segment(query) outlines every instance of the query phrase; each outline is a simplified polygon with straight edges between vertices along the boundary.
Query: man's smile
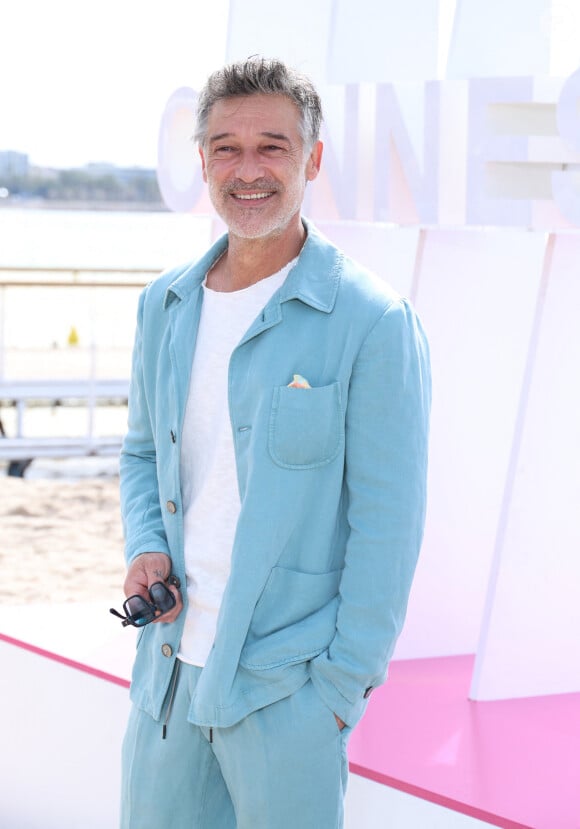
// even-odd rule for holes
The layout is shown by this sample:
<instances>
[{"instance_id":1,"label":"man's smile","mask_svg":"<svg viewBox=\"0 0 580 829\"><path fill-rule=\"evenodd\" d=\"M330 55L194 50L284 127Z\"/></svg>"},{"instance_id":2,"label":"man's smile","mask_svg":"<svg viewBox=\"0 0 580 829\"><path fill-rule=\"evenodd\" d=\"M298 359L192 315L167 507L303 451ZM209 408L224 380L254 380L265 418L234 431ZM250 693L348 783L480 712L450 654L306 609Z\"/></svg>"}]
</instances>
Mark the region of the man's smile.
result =
<instances>
[{"instance_id":1,"label":"man's smile","mask_svg":"<svg viewBox=\"0 0 580 829\"><path fill-rule=\"evenodd\" d=\"M242 200L259 200L267 198L274 194L271 192L261 192L259 193L254 193L250 194L244 193L232 193L234 198Z\"/></svg>"}]
</instances>

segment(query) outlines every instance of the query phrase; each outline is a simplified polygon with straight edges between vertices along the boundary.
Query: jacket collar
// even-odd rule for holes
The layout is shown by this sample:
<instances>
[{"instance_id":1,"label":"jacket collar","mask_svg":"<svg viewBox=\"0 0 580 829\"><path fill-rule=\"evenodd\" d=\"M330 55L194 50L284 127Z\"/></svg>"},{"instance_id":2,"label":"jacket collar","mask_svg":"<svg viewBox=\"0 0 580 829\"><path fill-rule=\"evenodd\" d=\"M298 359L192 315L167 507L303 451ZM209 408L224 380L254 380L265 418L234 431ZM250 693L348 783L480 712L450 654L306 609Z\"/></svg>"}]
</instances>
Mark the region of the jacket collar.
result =
<instances>
[{"instance_id":1,"label":"jacket collar","mask_svg":"<svg viewBox=\"0 0 580 829\"><path fill-rule=\"evenodd\" d=\"M168 307L176 300L183 300L200 287L207 273L213 265L226 249L228 238L226 233L213 245L201 259L186 266L184 270L180 270L179 274L169 285L166 291L164 302L164 308Z\"/></svg>"},{"instance_id":2,"label":"jacket collar","mask_svg":"<svg viewBox=\"0 0 580 829\"><path fill-rule=\"evenodd\" d=\"M335 303L343 266L343 254L339 251L307 220L302 218L307 233L307 237L297 262L289 274L276 297L277 302L281 304L289 300L297 299L317 310L327 313L331 312ZM168 286L163 307L167 308L174 300L182 300L200 287L208 271L227 248L228 237L225 233L208 251L200 260L186 267Z\"/></svg>"}]
</instances>

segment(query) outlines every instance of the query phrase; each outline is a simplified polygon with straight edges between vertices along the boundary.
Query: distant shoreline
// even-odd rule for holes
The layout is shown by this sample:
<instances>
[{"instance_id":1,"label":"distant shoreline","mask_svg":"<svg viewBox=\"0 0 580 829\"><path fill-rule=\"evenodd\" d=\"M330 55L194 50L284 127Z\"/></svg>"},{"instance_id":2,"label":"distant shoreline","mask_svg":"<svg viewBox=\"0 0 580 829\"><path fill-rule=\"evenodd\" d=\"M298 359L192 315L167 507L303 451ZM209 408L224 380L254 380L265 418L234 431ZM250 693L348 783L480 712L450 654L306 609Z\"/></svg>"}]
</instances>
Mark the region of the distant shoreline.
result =
<instances>
[{"instance_id":1,"label":"distant shoreline","mask_svg":"<svg viewBox=\"0 0 580 829\"><path fill-rule=\"evenodd\" d=\"M138 202L132 201L128 202L106 201L67 201L47 199L17 199L8 197L0 200L0 209L5 208L61 210L126 212L171 212L163 202Z\"/></svg>"}]
</instances>

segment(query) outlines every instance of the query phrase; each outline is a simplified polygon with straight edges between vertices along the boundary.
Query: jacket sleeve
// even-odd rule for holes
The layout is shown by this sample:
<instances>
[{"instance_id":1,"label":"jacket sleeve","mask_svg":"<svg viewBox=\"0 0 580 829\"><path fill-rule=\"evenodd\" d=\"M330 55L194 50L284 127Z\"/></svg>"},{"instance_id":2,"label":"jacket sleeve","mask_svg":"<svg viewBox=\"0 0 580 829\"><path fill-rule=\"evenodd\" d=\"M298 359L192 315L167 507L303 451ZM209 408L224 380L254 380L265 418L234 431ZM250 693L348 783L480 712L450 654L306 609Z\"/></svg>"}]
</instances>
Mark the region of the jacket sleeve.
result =
<instances>
[{"instance_id":1,"label":"jacket sleeve","mask_svg":"<svg viewBox=\"0 0 580 829\"><path fill-rule=\"evenodd\" d=\"M409 593L423 534L425 512L428 435L431 388L428 346L419 321L406 300L397 300L391 304L366 337L353 368L346 409L346 478L349 531L335 635L328 649L312 662L312 679L327 706L350 726L354 725L364 712L370 690L385 680L388 664L404 621Z\"/></svg>"},{"instance_id":2,"label":"jacket sleeve","mask_svg":"<svg viewBox=\"0 0 580 829\"><path fill-rule=\"evenodd\" d=\"M137 556L145 552L161 552L170 555L163 523L159 497L154 430L146 391L143 367L144 335L144 310L148 289L146 288L140 296L129 393L128 418L128 429L122 445L120 461L120 480L121 510L125 540L125 556L128 565Z\"/></svg>"}]
</instances>

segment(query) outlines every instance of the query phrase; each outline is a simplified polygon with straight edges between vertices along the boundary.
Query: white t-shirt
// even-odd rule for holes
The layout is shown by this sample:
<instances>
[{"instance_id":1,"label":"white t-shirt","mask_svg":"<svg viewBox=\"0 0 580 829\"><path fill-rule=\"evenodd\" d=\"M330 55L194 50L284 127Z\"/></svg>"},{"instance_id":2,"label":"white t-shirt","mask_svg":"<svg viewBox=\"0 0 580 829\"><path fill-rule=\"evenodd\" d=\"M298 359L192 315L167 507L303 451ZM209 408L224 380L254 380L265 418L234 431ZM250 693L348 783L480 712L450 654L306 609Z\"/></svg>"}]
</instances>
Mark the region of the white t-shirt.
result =
<instances>
[{"instance_id":1,"label":"white t-shirt","mask_svg":"<svg viewBox=\"0 0 580 829\"><path fill-rule=\"evenodd\" d=\"M184 521L184 543L187 592L189 603L178 657L184 662L203 667L214 642L218 613L230 570L231 552L240 509L240 504L233 439L228 406L228 371L231 354L245 333L281 284L297 260L293 260L277 273L261 280L249 287L235 292L216 292L203 285L203 302L192 367L189 390L184 419L180 461L180 468Z\"/></svg>"}]
</instances>

